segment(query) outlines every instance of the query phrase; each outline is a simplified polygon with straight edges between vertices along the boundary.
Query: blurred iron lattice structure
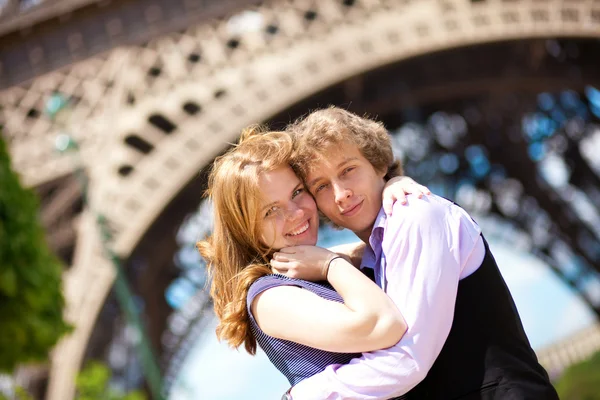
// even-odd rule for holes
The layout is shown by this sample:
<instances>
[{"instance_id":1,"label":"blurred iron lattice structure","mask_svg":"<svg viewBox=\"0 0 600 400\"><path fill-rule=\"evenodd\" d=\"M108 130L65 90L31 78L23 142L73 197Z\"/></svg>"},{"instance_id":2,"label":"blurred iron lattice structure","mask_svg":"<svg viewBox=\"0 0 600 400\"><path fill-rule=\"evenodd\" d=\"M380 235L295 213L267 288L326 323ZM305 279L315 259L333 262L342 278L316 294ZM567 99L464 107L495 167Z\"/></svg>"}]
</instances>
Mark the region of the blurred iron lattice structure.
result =
<instances>
[{"instance_id":1,"label":"blurred iron lattice structure","mask_svg":"<svg viewBox=\"0 0 600 400\"><path fill-rule=\"evenodd\" d=\"M23 1L7 0L0 5L0 117L16 168L28 185L37 187L43 199L43 218L50 231L50 242L71 266L65 273L65 292L68 303L67 316L78 329L58 346L52 358L47 398L61 400L73 397L73 383L95 324L115 276L102 254L93 216L81 208L81 192L73 180L72 161L53 152L57 126L42 112L49 97L57 91L70 99L69 130L79 144L90 181L90 203L108 219L116 253L135 267L142 260L148 273L138 274L154 343L159 345L169 311L160 295L173 271L160 268L170 263L177 246L171 233L198 201L203 183L197 176L248 124L264 121L283 123L319 105L338 104L379 117L391 129L398 144L420 143L401 150L409 172L426 183L433 182L472 211L495 215L523 248L541 257L599 313L600 301L594 297L599 263L597 226L590 222L598 212L598 161L593 150L598 148L598 115L594 88L600 88L596 59L600 34L600 4L592 1L341 0L219 1L101 1L69 0ZM567 162L567 181L549 182L540 167L546 159ZM555 121L556 127L532 128ZM420 156L424 148L432 157Z\"/></svg>"}]
</instances>

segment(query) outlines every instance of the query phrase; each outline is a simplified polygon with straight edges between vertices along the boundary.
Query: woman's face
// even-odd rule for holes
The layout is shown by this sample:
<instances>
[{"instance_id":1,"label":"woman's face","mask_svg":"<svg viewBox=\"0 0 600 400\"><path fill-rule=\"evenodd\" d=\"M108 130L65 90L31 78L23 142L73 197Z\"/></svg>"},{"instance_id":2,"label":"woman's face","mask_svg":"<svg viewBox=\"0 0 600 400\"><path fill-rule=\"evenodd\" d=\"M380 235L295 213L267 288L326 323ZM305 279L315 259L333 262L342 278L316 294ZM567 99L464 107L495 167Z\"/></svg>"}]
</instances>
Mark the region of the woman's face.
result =
<instances>
[{"instance_id":1,"label":"woman's face","mask_svg":"<svg viewBox=\"0 0 600 400\"><path fill-rule=\"evenodd\" d=\"M265 245L277 250L286 247L298 245L315 245L317 240L319 220L315 201L305 188L302 181L298 178L289 166L283 166L270 172L262 173L259 179L259 183L262 196L260 205L261 239Z\"/></svg>"}]
</instances>

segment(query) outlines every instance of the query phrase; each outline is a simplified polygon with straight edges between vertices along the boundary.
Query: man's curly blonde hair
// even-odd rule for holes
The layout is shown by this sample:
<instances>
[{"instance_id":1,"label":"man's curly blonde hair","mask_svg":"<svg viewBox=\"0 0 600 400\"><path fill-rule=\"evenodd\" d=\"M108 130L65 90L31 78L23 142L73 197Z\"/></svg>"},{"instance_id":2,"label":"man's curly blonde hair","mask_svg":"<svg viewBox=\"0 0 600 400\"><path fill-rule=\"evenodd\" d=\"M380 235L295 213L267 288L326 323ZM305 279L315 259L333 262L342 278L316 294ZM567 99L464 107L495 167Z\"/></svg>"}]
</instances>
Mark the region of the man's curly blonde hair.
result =
<instances>
[{"instance_id":1,"label":"man's curly blonde hair","mask_svg":"<svg viewBox=\"0 0 600 400\"><path fill-rule=\"evenodd\" d=\"M302 179L306 179L312 165L335 146L344 143L348 143L356 145L360 152L373 166L379 172L386 171L385 177L386 181L396 176L400 176L404 173L400 162L394 159L389 133L382 123L366 118L361 117L338 107L331 107L315 111L289 125L286 129L291 135L294 141L294 151L292 157L291 164L295 171Z\"/></svg>"}]
</instances>

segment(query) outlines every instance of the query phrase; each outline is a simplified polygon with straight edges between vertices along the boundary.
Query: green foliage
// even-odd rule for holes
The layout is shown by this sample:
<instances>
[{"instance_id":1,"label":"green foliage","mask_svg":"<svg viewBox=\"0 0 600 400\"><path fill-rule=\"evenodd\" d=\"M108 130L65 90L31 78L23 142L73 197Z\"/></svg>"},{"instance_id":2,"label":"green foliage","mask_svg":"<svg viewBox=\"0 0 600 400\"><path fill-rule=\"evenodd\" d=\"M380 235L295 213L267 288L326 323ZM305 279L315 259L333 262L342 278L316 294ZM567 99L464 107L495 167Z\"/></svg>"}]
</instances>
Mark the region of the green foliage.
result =
<instances>
[{"instance_id":1,"label":"green foliage","mask_svg":"<svg viewBox=\"0 0 600 400\"><path fill-rule=\"evenodd\" d=\"M0 400L35 400L33 398L24 388L17 386L14 390L14 394L11 394L11 395L10 399L4 395L5 394L0 393Z\"/></svg>"},{"instance_id":2,"label":"green foliage","mask_svg":"<svg viewBox=\"0 0 600 400\"><path fill-rule=\"evenodd\" d=\"M60 337L70 329L62 317L64 301L61 289L61 264L47 246L42 228L38 219L38 199L32 191L22 187L16 174L11 170L9 155L5 144L0 134L0 317L2 334L0 336L0 371L10 373L18 363L46 360L50 349L56 344Z\"/></svg>"},{"instance_id":3,"label":"green foliage","mask_svg":"<svg viewBox=\"0 0 600 400\"><path fill-rule=\"evenodd\" d=\"M90 362L79 374L76 382L77 392L77 400L146 400L145 395L140 391L134 391L124 394L109 388L109 384L111 373L108 367L101 363L97 362Z\"/></svg>"},{"instance_id":4,"label":"green foliage","mask_svg":"<svg viewBox=\"0 0 600 400\"><path fill-rule=\"evenodd\" d=\"M596 352L589 360L570 366L565 372L556 386L559 396L563 400L600 400L600 352Z\"/></svg>"}]
</instances>

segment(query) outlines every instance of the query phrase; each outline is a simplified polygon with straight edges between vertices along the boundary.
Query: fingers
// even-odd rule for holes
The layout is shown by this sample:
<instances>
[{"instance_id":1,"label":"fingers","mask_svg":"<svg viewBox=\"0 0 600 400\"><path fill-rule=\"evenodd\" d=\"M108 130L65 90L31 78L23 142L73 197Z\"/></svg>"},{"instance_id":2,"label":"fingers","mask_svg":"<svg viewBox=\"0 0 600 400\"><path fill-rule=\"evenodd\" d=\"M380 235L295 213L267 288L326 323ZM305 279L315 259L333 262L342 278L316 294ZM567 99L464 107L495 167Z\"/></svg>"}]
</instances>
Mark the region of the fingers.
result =
<instances>
[{"instance_id":1,"label":"fingers","mask_svg":"<svg viewBox=\"0 0 600 400\"><path fill-rule=\"evenodd\" d=\"M273 259L282 262L287 262L289 261L289 257L286 256L285 253L284 253L277 252L273 254Z\"/></svg>"},{"instance_id":2,"label":"fingers","mask_svg":"<svg viewBox=\"0 0 600 400\"><path fill-rule=\"evenodd\" d=\"M395 195L393 195L392 200L397 199L395 200L399 202L402 204L406 204L407 202L407 196L406 198L407 193L406 192L402 192ZM391 216L391 211L390 214Z\"/></svg>"},{"instance_id":3,"label":"fingers","mask_svg":"<svg viewBox=\"0 0 600 400\"><path fill-rule=\"evenodd\" d=\"M298 279L302 278L301 271L300 272L296 263L292 263L282 262L272 259L270 262L271 268L274 273L286 276L290 278Z\"/></svg>"},{"instance_id":4,"label":"fingers","mask_svg":"<svg viewBox=\"0 0 600 400\"><path fill-rule=\"evenodd\" d=\"M425 186L417 184L415 184L414 196L415 194L419 199L423 198L423 196L432 194L431 193L431 191Z\"/></svg>"},{"instance_id":5,"label":"fingers","mask_svg":"<svg viewBox=\"0 0 600 400\"><path fill-rule=\"evenodd\" d=\"M294 247L284 247L277 252L281 253L294 254L299 250Z\"/></svg>"},{"instance_id":6,"label":"fingers","mask_svg":"<svg viewBox=\"0 0 600 400\"><path fill-rule=\"evenodd\" d=\"M383 199L382 205L385 213L387 216L391 216L392 214L393 204L393 200L391 199Z\"/></svg>"},{"instance_id":7,"label":"fingers","mask_svg":"<svg viewBox=\"0 0 600 400\"><path fill-rule=\"evenodd\" d=\"M285 275L288 271L287 263L282 262L272 259L270 262L271 267L274 273Z\"/></svg>"}]
</instances>

